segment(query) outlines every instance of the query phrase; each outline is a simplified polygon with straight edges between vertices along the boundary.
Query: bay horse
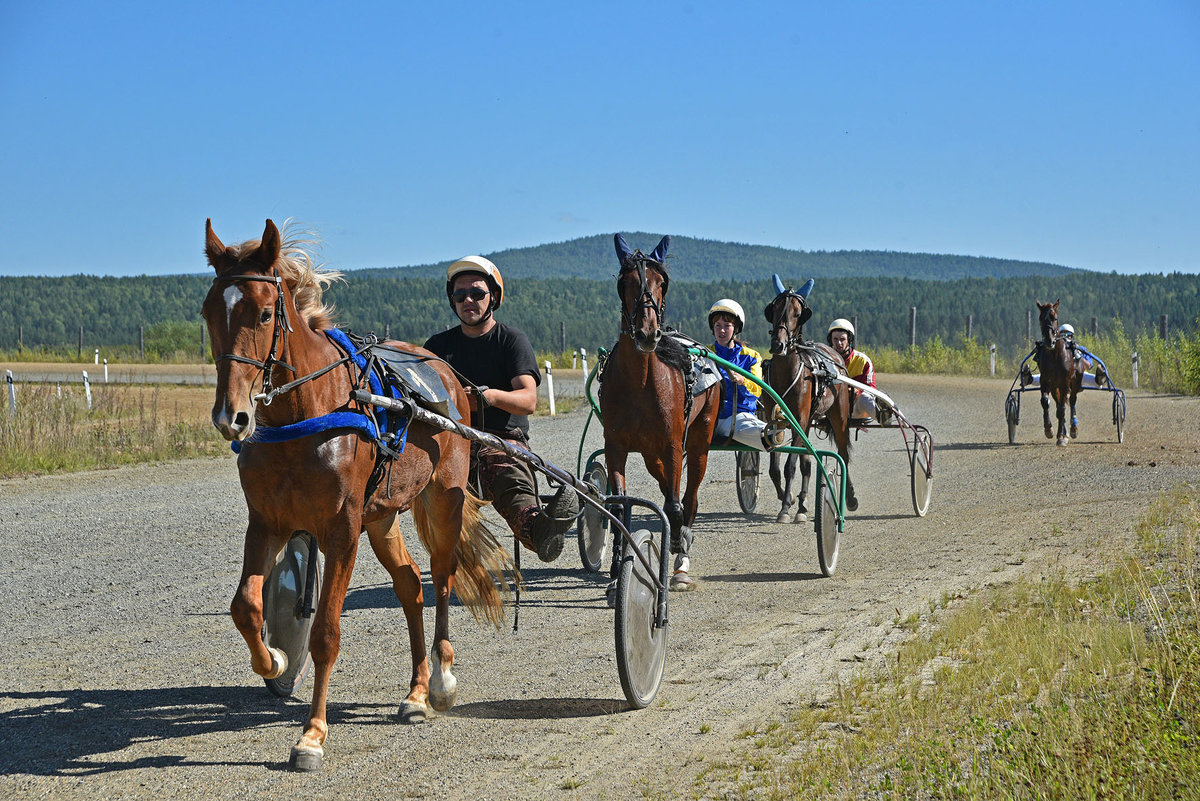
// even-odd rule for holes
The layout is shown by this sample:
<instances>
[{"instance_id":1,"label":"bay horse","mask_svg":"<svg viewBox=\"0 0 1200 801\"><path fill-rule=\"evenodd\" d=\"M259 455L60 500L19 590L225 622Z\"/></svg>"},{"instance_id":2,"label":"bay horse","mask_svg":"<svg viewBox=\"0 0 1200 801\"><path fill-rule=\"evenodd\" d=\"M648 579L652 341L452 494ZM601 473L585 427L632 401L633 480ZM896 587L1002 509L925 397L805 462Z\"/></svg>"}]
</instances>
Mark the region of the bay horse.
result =
<instances>
[{"instance_id":1,"label":"bay horse","mask_svg":"<svg viewBox=\"0 0 1200 801\"><path fill-rule=\"evenodd\" d=\"M1082 361L1076 359L1074 344L1058 333L1058 315L1059 299L1051 303L1036 301L1039 312L1041 339L1036 345L1034 358L1040 370L1040 395L1043 412L1045 437L1054 438L1049 415L1050 396L1056 404L1057 430L1057 446L1066 446L1069 442L1064 410L1069 402L1071 419L1069 431L1070 438L1076 438L1078 433L1076 407L1077 397L1082 388L1085 366Z\"/></svg>"},{"instance_id":2,"label":"bay horse","mask_svg":"<svg viewBox=\"0 0 1200 801\"><path fill-rule=\"evenodd\" d=\"M389 574L406 619L412 658L410 692L398 709L402 722L425 721L430 706L442 712L455 703L454 651L449 638L449 600L454 591L475 616L499 627L503 614L504 574L512 562L479 516L482 503L467 490L470 443L464 438L414 422L409 427L406 444L391 464L381 464L376 443L352 430L332 429L281 442L255 442L255 433L340 412L362 412L348 397L356 382L356 368L322 331L332 326L332 309L321 302L322 291L341 274L315 268L300 236L285 238L268 218L262 238L226 247L207 222L205 253L216 274L202 307L218 374L212 423L227 440L239 444L238 470L248 512L241 577L230 607L233 621L249 647L253 671L266 679L277 677L286 669L286 654L263 643L263 583L278 553L295 531L314 534L326 561L309 642L316 675L308 720L289 758L297 770L319 770L328 729L326 708L329 680L340 646L340 618L361 535L365 528L371 547ZM426 655L421 574L406 547L396 515L411 508L421 542L428 551L437 605L431 664ZM448 367L435 358L430 361L459 410L469 408L466 394ZM428 352L407 343L388 343L414 355Z\"/></svg>"},{"instance_id":3,"label":"bay horse","mask_svg":"<svg viewBox=\"0 0 1200 801\"><path fill-rule=\"evenodd\" d=\"M720 406L720 381L692 397L690 391L691 359L684 345L671 336L664 336L665 299L670 281L665 261L671 238L665 235L650 256L631 250L619 233L613 237L620 266L616 289L621 302L621 333L604 369L599 394L609 486L615 494L625 494L627 455L641 452L648 472L657 482L664 497L664 508L671 526L671 550L676 556L670 589L687 591L695 586L689 574L689 555L693 537L691 530L698 510L698 491L706 470L709 449ZM686 457L687 477L686 489L681 503L679 491Z\"/></svg>"},{"instance_id":4,"label":"bay horse","mask_svg":"<svg viewBox=\"0 0 1200 801\"><path fill-rule=\"evenodd\" d=\"M775 282L776 296L764 309L764 316L771 325L770 358L767 381L784 402L806 436L815 424L831 432L839 453L847 467L845 506L848 511L856 511L858 504L849 474L850 450L850 422L854 399L853 391L848 385L829 381L835 371L845 376L846 368L843 358L830 345L804 341L802 327L812 314L805 298L791 288L785 288L776 276ZM779 462L782 454L771 452L769 472L782 505L776 522L806 522L806 503L812 467L810 456L789 453L781 476ZM798 497L793 497L792 488L797 458L800 462L802 478ZM800 440L799 434L793 433L791 444L795 446ZM796 507L795 515L790 512L794 503Z\"/></svg>"}]
</instances>

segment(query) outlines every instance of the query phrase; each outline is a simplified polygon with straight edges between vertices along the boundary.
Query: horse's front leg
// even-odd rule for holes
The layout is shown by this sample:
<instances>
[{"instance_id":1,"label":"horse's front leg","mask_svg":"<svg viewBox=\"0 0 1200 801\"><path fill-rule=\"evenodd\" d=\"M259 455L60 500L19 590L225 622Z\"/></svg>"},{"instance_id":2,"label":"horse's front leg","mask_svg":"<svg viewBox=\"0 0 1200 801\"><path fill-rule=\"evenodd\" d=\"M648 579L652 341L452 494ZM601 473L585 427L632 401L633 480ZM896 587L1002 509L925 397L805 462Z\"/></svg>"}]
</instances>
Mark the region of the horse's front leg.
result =
<instances>
[{"instance_id":1,"label":"horse's front leg","mask_svg":"<svg viewBox=\"0 0 1200 801\"><path fill-rule=\"evenodd\" d=\"M1077 438L1078 434L1078 423L1076 406L1077 394L1073 391L1070 396L1070 429L1069 434L1072 439Z\"/></svg>"},{"instance_id":2,"label":"horse's front leg","mask_svg":"<svg viewBox=\"0 0 1200 801\"><path fill-rule=\"evenodd\" d=\"M430 669L425 648L425 638L423 626L423 593L420 571L406 548L397 516L393 514L389 518L367 525L367 532L372 548L391 578L394 592L402 607L406 619L412 663L409 694L399 707L398 716L403 723L419 723L427 720L429 711Z\"/></svg>"},{"instance_id":3,"label":"horse's front leg","mask_svg":"<svg viewBox=\"0 0 1200 801\"><path fill-rule=\"evenodd\" d=\"M281 537L272 537L268 528L257 516L251 513L244 544L243 570L230 607L231 616L237 629L244 639L250 651L252 668L255 673L267 679L278 678L288 667L287 656L281 650L268 648L262 639L263 619L263 590L264 578L269 572L282 543Z\"/></svg>"},{"instance_id":4,"label":"horse's front leg","mask_svg":"<svg viewBox=\"0 0 1200 801\"><path fill-rule=\"evenodd\" d=\"M1066 418L1066 411L1067 403L1065 398L1056 399L1057 437L1056 444L1059 446L1065 446L1069 443L1068 434L1068 428Z\"/></svg>"},{"instance_id":5,"label":"horse's front leg","mask_svg":"<svg viewBox=\"0 0 1200 801\"><path fill-rule=\"evenodd\" d=\"M340 618L354 565L361 528L361 518L356 514L335 522L324 537L318 537L325 560L321 595L316 608L310 635L310 651L314 667L314 685L309 717L303 733L291 751L290 765L294 770L307 771L320 770L323 760L323 745L328 733L326 708L329 682L340 648Z\"/></svg>"},{"instance_id":6,"label":"horse's front leg","mask_svg":"<svg viewBox=\"0 0 1200 801\"><path fill-rule=\"evenodd\" d=\"M1043 411L1044 423L1044 431L1046 438L1053 438L1054 435L1050 420L1049 412L1050 400L1048 392L1044 391L1040 395L1040 400Z\"/></svg>"},{"instance_id":7,"label":"horse's front leg","mask_svg":"<svg viewBox=\"0 0 1200 801\"><path fill-rule=\"evenodd\" d=\"M792 522L797 523L807 522L807 501L813 464L810 457L805 455L793 454L789 456L789 466L793 457L799 461L801 475L800 484L800 490L797 501L797 510Z\"/></svg>"}]
</instances>

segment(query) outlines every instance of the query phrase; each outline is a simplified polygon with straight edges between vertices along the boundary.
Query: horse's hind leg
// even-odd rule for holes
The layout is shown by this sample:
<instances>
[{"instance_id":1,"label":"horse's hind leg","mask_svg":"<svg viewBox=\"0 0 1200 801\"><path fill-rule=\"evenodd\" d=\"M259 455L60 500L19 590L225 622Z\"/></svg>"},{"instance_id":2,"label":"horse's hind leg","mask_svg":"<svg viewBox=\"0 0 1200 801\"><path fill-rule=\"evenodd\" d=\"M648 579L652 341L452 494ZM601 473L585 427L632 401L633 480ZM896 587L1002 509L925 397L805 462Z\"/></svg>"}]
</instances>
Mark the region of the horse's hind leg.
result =
<instances>
[{"instance_id":1,"label":"horse's hind leg","mask_svg":"<svg viewBox=\"0 0 1200 801\"><path fill-rule=\"evenodd\" d=\"M460 486L439 486L432 483L418 498L412 508L414 520L430 556L430 571L434 587L436 608L429 683L429 703L437 711L448 711L457 700L457 680L452 672L455 656L449 633L449 604L458 565L456 554L463 526L464 489Z\"/></svg>"},{"instance_id":2,"label":"horse's hind leg","mask_svg":"<svg viewBox=\"0 0 1200 801\"><path fill-rule=\"evenodd\" d=\"M806 522L808 518L807 514L808 510L807 501L813 465L811 457L797 454L789 454L789 465L794 458L799 461L801 475L800 484L800 491L797 498L797 507L795 515L791 522L796 523Z\"/></svg>"},{"instance_id":3,"label":"horse's hind leg","mask_svg":"<svg viewBox=\"0 0 1200 801\"><path fill-rule=\"evenodd\" d=\"M322 590L317 606L310 636L310 650L314 667L314 686L310 709L310 716L303 733L291 751L291 765L295 770L310 771L320 769L323 759L323 745L328 733L326 709L330 677L340 649L340 619L356 556L361 526L361 520L356 516L352 519L338 519L319 541L325 556Z\"/></svg>"},{"instance_id":4,"label":"horse's hind leg","mask_svg":"<svg viewBox=\"0 0 1200 801\"><path fill-rule=\"evenodd\" d=\"M1045 438L1054 438L1054 433L1051 425L1049 413L1050 400L1048 392L1042 392L1040 398L1041 405L1043 409L1044 425Z\"/></svg>"},{"instance_id":5,"label":"horse's hind leg","mask_svg":"<svg viewBox=\"0 0 1200 801\"><path fill-rule=\"evenodd\" d=\"M410 692L400 706L398 714L401 721L407 723L419 723L427 720L430 677L430 669L425 648L425 638L423 624L423 596L420 571L407 550L397 516L393 516L366 526L370 544L381 563L392 578L393 588L405 614L412 658L412 673L410 681Z\"/></svg>"},{"instance_id":6,"label":"horse's hind leg","mask_svg":"<svg viewBox=\"0 0 1200 801\"><path fill-rule=\"evenodd\" d=\"M1077 394L1073 391L1070 396L1070 429L1069 434L1072 439L1077 438L1078 434L1078 423L1076 407Z\"/></svg>"}]
</instances>

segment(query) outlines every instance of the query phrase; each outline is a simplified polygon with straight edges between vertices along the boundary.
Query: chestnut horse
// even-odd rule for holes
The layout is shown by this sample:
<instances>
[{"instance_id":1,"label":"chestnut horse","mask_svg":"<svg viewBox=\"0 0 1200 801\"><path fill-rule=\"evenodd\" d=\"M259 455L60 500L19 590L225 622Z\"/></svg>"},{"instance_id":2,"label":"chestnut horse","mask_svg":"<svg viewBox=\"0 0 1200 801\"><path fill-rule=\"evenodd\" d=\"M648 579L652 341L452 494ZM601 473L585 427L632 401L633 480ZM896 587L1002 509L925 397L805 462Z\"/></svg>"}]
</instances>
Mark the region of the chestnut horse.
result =
<instances>
[{"instance_id":1,"label":"chestnut horse","mask_svg":"<svg viewBox=\"0 0 1200 801\"><path fill-rule=\"evenodd\" d=\"M216 275L202 308L218 373L212 422L226 439L239 444L238 470L249 514L241 577L231 605L232 618L250 650L252 669L265 678L277 677L286 669L286 655L263 643L263 582L281 548L297 530L314 534L325 557L322 587L309 639L315 674L309 719L291 754L291 766L302 771L320 769L327 732L326 703L330 675L339 652L340 618L362 531L389 575L406 618L412 659L410 691L398 710L402 722L422 722L431 707L446 711L455 702L454 651L449 638L449 600L453 590L475 615L499 626L504 613L497 579L506 588L507 555L479 517L482 503L467 491L470 442L453 434L411 422L403 452L369 483L379 455L375 442L355 432L336 428L281 442L254 442L256 428L285 426L336 412L362 412L349 398L358 371L321 330L331 326L331 310L320 301L323 289L340 274L315 269L299 238L285 240L269 219L261 240L226 246L206 224L206 256ZM421 575L405 545L396 515L411 508L421 542L428 551L437 603L431 665L426 655ZM458 409L468 409L466 394L447 366L430 360ZM428 353L405 343L389 343L409 353Z\"/></svg>"},{"instance_id":2,"label":"chestnut horse","mask_svg":"<svg viewBox=\"0 0 1200 801\"><path fill-rule=\"evenodd\" d=\"M845 362L835 350L825 343L804 342L802 327L812 314L804 297L790 288L786 289L776 282L777 296L764 308L764 316L771 325L770 358L767 382L784 402L806 436L816 423L831 431L839 453L847 467L845 506L848 511L856 511L858 504L849 474L850 422L854 399L853 390L846 384L829 382L832 373L846 374ZM788 453L782 477L779 466L780 454L771 453L769 472L782 505L776 522L803 522L807 520L806 502L812 467L810 456ZM802 479L798 499L792 496L796 459L800 460ZM792 446L800 442L799 434L793 434ZM794 502L796 506L794 517L790 511Z\"/></svg>"},{"instance_id":3,"label":"chestnut horse","mask_svg":"<svg viewBox=\"0 0 1200 801\"><path fill-rule=\"evenodd\" d=\"M679 341L664 334L665 298L670 280L664 260L671 238L665 235L650 256L629 249L620 233L613 237L620 265L616 288L622 304L620 337L606 364L599 392L609 486L615 494L625 494L627 457L632 452L642 453L649 474L657 481L664 498L664 508L671 526L671 550L676 556L670 589L691 590L695 583L689 575L689 553L693 537L691 531L698 508L698 491L706 470L709 449L720 406L720 382L714 384L695 397L690 397L691 359ZM687 483L682 503L679 493L686 451Z\"/></svg>"},{"instance_id":4,"label":"chestnut horse","mask_svg":"<svg viewBox=\"0 0 1200 801\"><path fill-rule=\"evenodd\" d=\"M1069 442L1065 416L1065 407L1069 402L1071 419L1069 434L1070 438L1076 438L1078 434L1076 408L1077 396L1081 390L1085 366L1082 361L1076 359L1073 343L1058 334L1058 315L1059 299L1052 303L1036 301L1039 311L1039 320L1042 338L1037 344L1034 357L1040 372L1041 403L1043 410L1045 437L1054 438L1049 415L1050 396L1056 404L1057 430L1057 446L1066 446Z\"/></svg>"}]
</instances>

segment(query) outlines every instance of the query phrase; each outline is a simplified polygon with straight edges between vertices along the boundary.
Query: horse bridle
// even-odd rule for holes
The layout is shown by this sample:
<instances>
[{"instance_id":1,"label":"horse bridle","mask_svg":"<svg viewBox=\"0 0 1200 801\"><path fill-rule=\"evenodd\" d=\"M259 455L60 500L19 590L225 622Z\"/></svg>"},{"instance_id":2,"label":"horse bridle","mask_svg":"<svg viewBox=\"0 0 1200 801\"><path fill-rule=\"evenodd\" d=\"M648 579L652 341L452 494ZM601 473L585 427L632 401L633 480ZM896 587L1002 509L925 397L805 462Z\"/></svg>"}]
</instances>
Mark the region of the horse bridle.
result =
<instances>
[{"instance_id":1,"label":"horse bridle","mask_svg":"<svg viewBox=\"0 0 1200 801\"><path fill-rule=\"evenodd\" d=\"M784 341L784 350L778 355L785 355L791 350L800 348L802 341L800 337L803 323L801 323L794 332L783 322L782 318L786 310L789 300L794 297L799 301L802 311L806 306L804 299L796 292L790 289L777 295L772 304L777 304L782 297L785 302L778 307L777 315L770 332L772 336L778 331L783 330L788 334Z\"/></svg>"},{"instance_id":2,"label":"horse bridle","mask_svg":"<svg viewBox=\"0 0 1200 801\"><path fill-rule=\"evenodd\" d=\"M633 337L635 336L635 321L643 317L647 311L653 309L656 313L659 328L664 328L666 288L669 280L662 269L660 263L647 258L639 250L622 263L621 277L628 272L636 269L640 283L639 297L632 313L625 311L624 296L621 296L622 304L623 331ZM659 265L658 269L663 278L663 299L661 303L656 303L649 289L646 271L647 264ZM632 267L624 268L632 262Z\"/></svg>"},{"instance_id":3,"label":"horse bridle","mask_svg":"<svg viewBox=\"0 0 1200 801\"><path fill-rule=\"evenodd\" d=\"M271 344L267 359L260 361L235 353L224 353L215 357L215 362L227 360L245 363L259 368L263 375L262 392L253 399L262 400L267 406L279 391L284 391L292 385L277 391L272 388L271 378L274 366L279 366L295 374L295 368L276 357L280 350L280 341L286 348L286 336L293 331L287 316L281 276L276 275L236 274L234 275L217 275L213 283L225 281L254 281L271 283L275 285L277 292L275 304L275 321Z\"/></svg>"}]
</instances>

